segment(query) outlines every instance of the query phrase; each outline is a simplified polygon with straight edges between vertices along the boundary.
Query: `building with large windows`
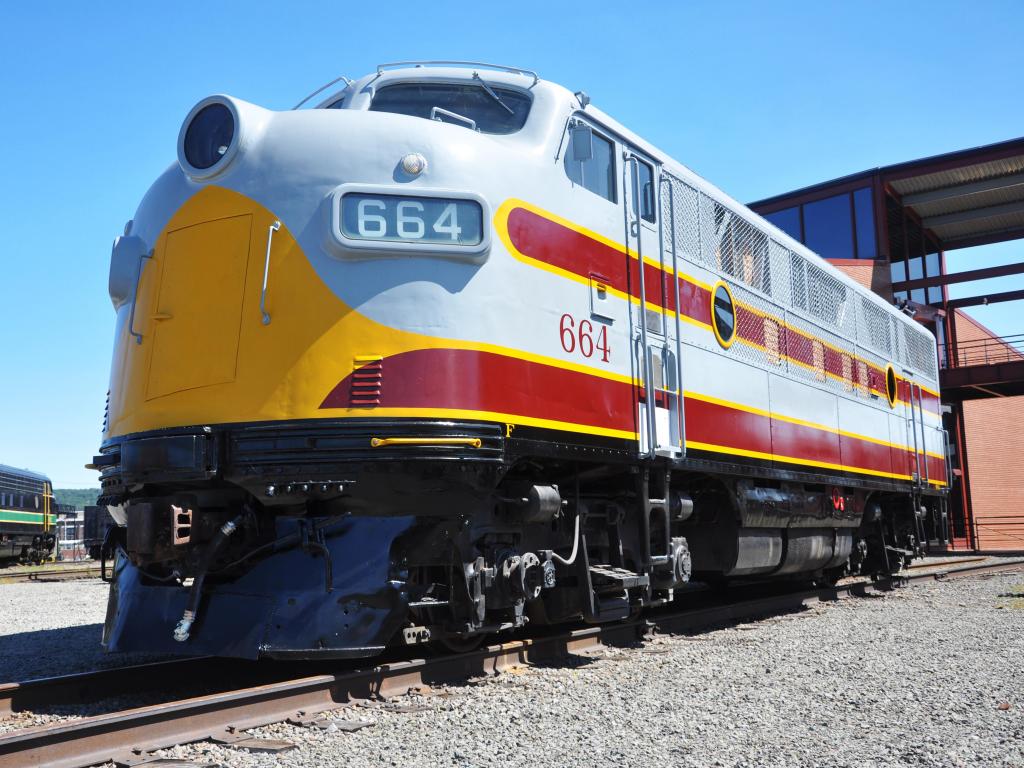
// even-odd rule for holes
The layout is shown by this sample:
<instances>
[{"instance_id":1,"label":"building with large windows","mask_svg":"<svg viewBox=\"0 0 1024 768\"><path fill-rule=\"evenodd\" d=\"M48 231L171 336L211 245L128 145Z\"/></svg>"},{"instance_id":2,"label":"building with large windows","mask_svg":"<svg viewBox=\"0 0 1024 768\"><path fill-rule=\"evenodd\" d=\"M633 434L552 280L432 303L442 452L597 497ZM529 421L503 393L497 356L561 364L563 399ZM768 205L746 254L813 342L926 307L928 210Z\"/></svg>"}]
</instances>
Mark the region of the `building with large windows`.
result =
<instances>
[{"instance_id":1,"label":"building with large windows","mask_svg":"<svg viewBox=\"0 0 1024 768\"><path fill-rule=\"evenodd\" d=\"M971 316L964 308L1023 299L1024 262L951 273L946 271L946 254L956 249L1024 239L1024 142L1023 138L866 171L754 202L749 206L867 287L902 307L937 336L944 411L953 475L949 536L953 549L1024 550L1024 313L1012 334L995 334ZM951 300L948 285L1001 277L1010 289Z\"/></svg>"}]
</instances>

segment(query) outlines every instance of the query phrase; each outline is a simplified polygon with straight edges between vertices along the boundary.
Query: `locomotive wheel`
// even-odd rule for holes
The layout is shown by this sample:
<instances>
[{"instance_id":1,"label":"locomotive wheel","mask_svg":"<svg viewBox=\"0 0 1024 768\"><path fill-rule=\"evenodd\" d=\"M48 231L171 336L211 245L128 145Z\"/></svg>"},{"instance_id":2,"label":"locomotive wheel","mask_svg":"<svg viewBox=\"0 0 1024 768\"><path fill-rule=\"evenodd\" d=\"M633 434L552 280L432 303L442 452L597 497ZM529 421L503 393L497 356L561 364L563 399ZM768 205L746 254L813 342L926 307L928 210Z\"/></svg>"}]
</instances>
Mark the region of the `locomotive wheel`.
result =
<instances>
[{"instance_id":1,"label":"locomotive wheel","mask_svg":"<svg viewBox=\"0 0 1024 768\"><path fill-rule=\"evenodd\" d=\"M460 637L456 635L448 635L431 638L430 643L431 647L436 651L443 653L461 654L470 652L479 648L482 643L484 638L484 634L478 634L467 637Z\"/></svg>"},{"instance_id":2,"label":"locomotive wheel","mask_svg":"<svg viewBox=\"0 0 1024 768\"><path fill-rule=\"evenodd\" d=\"M846 569L842 567L838 567L826 570L814 578L813 582L816 587L821 588L830 588L835 587L838 581L846 575Z\"/></svg>"}]
</instances>

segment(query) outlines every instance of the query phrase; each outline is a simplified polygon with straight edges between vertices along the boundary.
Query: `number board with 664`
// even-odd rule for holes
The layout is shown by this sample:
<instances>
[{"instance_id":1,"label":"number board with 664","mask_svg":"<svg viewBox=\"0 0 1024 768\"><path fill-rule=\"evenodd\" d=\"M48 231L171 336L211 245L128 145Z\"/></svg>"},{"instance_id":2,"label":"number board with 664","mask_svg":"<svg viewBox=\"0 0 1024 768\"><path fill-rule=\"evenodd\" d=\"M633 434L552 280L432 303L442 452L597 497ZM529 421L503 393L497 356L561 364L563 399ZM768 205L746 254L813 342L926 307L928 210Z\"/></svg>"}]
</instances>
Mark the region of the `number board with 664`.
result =
<instances>
[{"instance_id":1,"label":"number board with 664","mask_svg":"<svg viewBox=\"0 0 1024 768\"><path fill-rule=\"evenodd\" d=\"M410 243L417 242L442 245L477 246L483 241L483 216L480 204L472 200L357 193L343 195L341 209L341 229L344 236L352 239Z\"/></svg>"}]
</instances>

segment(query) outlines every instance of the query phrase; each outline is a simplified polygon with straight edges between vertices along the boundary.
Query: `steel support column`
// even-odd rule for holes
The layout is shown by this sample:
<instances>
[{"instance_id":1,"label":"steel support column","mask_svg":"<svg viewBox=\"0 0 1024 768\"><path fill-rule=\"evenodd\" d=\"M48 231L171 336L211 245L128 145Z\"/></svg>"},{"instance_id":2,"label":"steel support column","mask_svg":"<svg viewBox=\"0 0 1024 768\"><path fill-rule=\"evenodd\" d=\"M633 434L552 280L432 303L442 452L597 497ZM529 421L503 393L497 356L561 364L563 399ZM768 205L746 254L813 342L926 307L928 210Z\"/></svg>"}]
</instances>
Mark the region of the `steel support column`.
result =
<instances>
[{"instance_id":1,"label":"steel support column","mask_svg":"<svg viewBox=\"0 0 1024 768\"><path fill-rule=\"evenodd\" d=\"M953 403L953 408L957 446L957 455L961 476L960 489L962 513L964 517L964 528L968 549L978 549L977 533L972 506L970 484L969 465L966 447L967 443L963 402Z\"/></svg>"}]
</instances>

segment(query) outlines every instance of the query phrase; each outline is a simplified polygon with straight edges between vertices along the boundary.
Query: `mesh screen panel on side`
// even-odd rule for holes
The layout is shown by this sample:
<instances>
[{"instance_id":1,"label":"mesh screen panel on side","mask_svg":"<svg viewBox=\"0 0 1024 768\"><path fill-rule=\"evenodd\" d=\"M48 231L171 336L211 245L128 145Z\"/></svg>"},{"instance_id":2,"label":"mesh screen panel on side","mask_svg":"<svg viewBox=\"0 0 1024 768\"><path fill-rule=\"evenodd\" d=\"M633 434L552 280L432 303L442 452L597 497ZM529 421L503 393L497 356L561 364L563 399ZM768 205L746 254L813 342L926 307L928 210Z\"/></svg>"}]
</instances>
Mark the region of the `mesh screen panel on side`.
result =
<instances>
[{"instance_id":1,"label":"mesh screen panel on side","mask_svg":"<svg viewBox=\"0 0 1024 768\"><path fill-rule=\"evenodd\" d=\"M882 367L891 360L902 363L934 381L937 373L934 348L923 335L864 296L812 258L789 248L773 235L769 226L750 214L732 208L670 173L663 172L661 189L662 241L664 250L707 269L728 276L737 302L738 337L750 332L763 349L744 342L732 349L746 359L776 368L779 355L786 356L786 342L803 344L783 330L787 325L818 336L821 341L813 350L804 350L839 366L823 379L829 385L850 391L862 383L863 373L854 362L860 347L874 352L873 363ZM788 366L794 375L822 380L810 358L806 369L795 363ZM851 356L847 366L851 372L850 378L842 376L842 354ZM776 320L767 324L758 311L774 315ZM748 306L753 312L743 313L742 306ZM774 337L780 337L776 354Z\"/></svg>"}]
</instances>

